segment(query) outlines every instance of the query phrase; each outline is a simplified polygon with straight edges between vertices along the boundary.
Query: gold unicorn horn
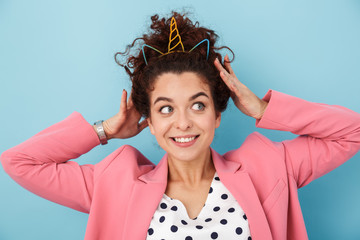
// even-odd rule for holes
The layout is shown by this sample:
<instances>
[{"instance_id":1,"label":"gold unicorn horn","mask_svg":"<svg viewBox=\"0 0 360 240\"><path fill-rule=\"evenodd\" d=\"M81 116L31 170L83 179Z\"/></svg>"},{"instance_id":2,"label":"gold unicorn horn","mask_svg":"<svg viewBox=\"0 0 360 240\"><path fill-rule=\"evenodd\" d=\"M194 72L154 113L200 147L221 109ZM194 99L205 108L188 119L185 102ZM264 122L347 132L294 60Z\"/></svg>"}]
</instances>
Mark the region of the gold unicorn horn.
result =
<instances>
[{"instance_id":1,"label":"gold unicorn horn","mask_svg":"<svg viewBox=\"0 0 360 240\"><path fill-rule=\"evenodd\" d=\"M169 41L168 46L168 53L171 53L173 49L175 49L180 43L183 52L185 52L183 44L181 40L181 38L178 30L176 21L174 17L172 17L170 27ZM173 47L170 46L173 45Z\"/></svg>"}]
</instances>

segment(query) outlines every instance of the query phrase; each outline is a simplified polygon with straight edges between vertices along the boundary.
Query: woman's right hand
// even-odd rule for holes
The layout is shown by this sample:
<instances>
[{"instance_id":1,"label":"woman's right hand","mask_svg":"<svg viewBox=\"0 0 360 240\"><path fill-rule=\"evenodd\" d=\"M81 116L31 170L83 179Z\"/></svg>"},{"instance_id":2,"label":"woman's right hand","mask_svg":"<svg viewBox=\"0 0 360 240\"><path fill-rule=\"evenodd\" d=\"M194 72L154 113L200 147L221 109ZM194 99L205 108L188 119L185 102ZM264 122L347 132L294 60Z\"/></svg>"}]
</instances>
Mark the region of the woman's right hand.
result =
<instances>
[{"instance_id":1,"label":"woman's right hand","mask_svg":"<svg viewBox=\"0 0 360 240\"><path fill-rule=\"evenodd\" d=\"M136 110L134 105L130 97L127 102L127 91L123 89L121 100L120 109L118 113L112 117L104 121L103 124L104 129L107 139L118 138L123 139L132 137L136 135L142 131L142 130L148 126L146 119L139 123L141 118L141 114Z\"/></svg>"}]
</instances>

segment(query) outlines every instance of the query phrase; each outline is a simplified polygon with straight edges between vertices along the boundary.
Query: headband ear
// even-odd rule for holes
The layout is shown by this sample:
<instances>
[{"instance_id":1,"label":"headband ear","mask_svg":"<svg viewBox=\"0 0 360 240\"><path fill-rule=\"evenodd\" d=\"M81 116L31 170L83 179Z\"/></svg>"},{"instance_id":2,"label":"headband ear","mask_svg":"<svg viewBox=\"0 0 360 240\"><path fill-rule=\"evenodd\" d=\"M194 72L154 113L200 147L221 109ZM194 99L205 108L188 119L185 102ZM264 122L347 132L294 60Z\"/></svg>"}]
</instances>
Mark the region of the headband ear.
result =
<instances>
[{"instance_id":1,"label":"headband ear","mask_svg":"<svg viewBox=\"0 0 360 240\"><path fill-rule=\"evenodd\" d=\"M206 60L208 60L209 53L210 43L208 39L204 39L198 43L189 51L188 51L189 53L199 46L200 45L205 42L207 42L207 53Z\"/></svg>"},{"instance_id":2,"label":"headband ear","mask_svg":"<svg viewBox=\"0 0 360 240\"><path fill-rule=\"evenodd\" d=\"M144 47L147 47L157 52L162 55L164 55L164 53L163 53L159 50L149 45L145 44L142 46L142 51L143 55L146 65L148 65L144 49Z\"/></svg>"}]
</instances>

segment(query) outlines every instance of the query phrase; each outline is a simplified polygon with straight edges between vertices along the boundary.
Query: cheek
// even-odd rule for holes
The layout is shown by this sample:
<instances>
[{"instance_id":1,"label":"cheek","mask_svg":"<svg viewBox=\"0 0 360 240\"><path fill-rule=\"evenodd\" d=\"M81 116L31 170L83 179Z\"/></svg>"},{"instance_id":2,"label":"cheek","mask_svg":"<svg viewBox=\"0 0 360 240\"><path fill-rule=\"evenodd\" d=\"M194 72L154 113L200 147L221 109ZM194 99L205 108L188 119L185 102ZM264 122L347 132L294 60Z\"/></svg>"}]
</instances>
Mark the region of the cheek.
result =
<instances>
[{"instance_id":1,"label":"cheek","mask_svg":"<svg viewBox=\"0 0 360 240\"><path fill-rule=\"evenodd\" d=\"M162 119L154 118L154 117L150 120L148 121L149 125L150 132L154 135L157 136L163 135L166 132L166 128L167 130L169 124L168 123L166 120Z\"/></svg>"},{"instance_id":2,"label":"cheek","mask_svg":"<svg viewBox=\"0 0 360 240\"><path fill-rule=\"evenodd\" d=\"M217 118L216 117L215 119L213 114L209 114L209 115L201 117L202 118L197 118L197 125L201 128L209 132L215 131L219 124L217 123L219 122Z\"/></svg>"}]
</instances>

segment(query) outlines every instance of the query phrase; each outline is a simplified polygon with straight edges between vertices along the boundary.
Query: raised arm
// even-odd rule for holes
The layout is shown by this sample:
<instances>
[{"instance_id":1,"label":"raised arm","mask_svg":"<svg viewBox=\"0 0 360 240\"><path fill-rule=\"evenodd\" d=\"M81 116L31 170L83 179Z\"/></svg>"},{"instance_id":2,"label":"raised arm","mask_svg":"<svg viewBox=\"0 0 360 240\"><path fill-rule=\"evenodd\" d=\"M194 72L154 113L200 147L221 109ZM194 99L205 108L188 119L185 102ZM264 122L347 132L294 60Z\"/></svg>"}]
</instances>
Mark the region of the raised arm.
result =
<instances>
[{"instance_id":1,"label":"raised arm","mask_svg":"<svg viewBox=\"0 0 360 240\"><path fill-rule=\"evenodd\" d=\"M40 196L52 201L83 212L88 212L90 208L94 184L94 165L80 165L74 161L68 161L77 158L86 153L101 143L92 125L87 122L79 113L75 112L64 120L51 126L32 137L26 141L2 153L0 159L5 171L19 184L30 191ZM126 98L126 90L123 94L119 113L105 122L110 129L106 129L109 137L127 138L138 134L146 125L146 123L138 123L140 116L134 109L131 103L127 105Z\"/></svg>"},{"instance_id":2,"label":"raised arm","mask_svg":"<svg viewBox=\"0 0 360 240\"><path fill-rule=\"evenodd\" d=\"M263 141L268 141L268 145L276 146L278 152L280 152L278 159L285 162L289 176L293 176L298 188L299 188L339 166L358 152L360 148L360 114L343 107L318 103L314 103L278 92L270 90L263 99L259 98L237 79L230 65L227 55L224 62L225 69L217 59L214 63L219 71L222 78L232 92L232 98L235 104L243 113L256 119L256 126L258 127L291 132L300 136L293 140L286 141L279 143L274 143L264 138Z\"/></svg>"},{"instance_id":3,"label":"raised arm","mask_svg":"<svg viewBox=\"0 0 360 240\"><path fill-rule=\"evenodd\" d=\"M78 113L74 112L64 120L49 127L22 143L2 153L1 158L1 162L5 171L19 184L28 190L42 197L65 206L84 212L89 211L93 187L93 165L80 165L73 161L67 161L76 158L89 151L100 143L98 138L92 126Z\"/></svg>"},{"instance_id":4,"label":"raised arm","mask_svg":"<svg viewBox=\"0 0 360 240\"><path fill-rule=\"evenodd\" d=\"M355 155L360 150L360 114L344 107L311 102L276 91L270 90L263 99L269 102L266 110L261 119L256 121L257 127L291 132L300 136L294 139L275 144L281 152L286 162L288 175L293 177L296 182L298 188L302 187L310 182L334 169Z\"/></svg>"}]
</instances>

